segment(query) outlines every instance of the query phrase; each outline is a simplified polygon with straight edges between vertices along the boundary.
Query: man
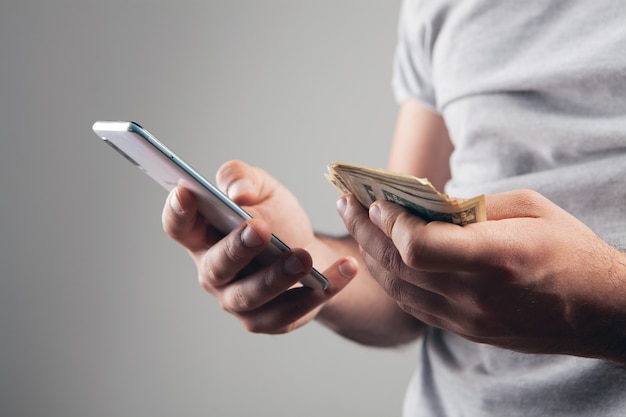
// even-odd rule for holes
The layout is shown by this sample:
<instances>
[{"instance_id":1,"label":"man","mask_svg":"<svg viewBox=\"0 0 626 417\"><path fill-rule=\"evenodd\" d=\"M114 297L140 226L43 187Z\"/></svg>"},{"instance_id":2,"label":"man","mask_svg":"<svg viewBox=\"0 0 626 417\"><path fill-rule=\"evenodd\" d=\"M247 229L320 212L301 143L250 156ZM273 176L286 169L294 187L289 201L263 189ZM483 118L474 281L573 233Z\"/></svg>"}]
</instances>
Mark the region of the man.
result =
<instances>
[{"instance_id":1,"label":"man","mask_svg":"<svg viewBox=\"0 0 626 417\"><path fill-rule=\"evenodd\" d=\"M622 45L626 45L625 6L618 0L601 0L592 7L581 0L512 2L406 0L402 10L393 86L400 108L388 169L426 178L455 198L486 194L488 221L462 227L438 222L427 223L396 205L378 202L366 210L351 196L341 196L336 205L351 237L333 238L315 235L306 215L292 194L262 170L237 161L226 163L218 173L217 184L255 217L224 238L196 215L196 202L189 192L180 188L171 193L163 213L164 230L189 250L197 266L201 285L252 332L284 333L315 319L348 338L368 345L393 346L421 339L420 362L405 402L405 415L617 415L626 409L626 258L626 208L626 63ZM294 249L268 268L258 266L253 260L268 243L272 230ZM293 286L311 267L313 257L331 283L325 292Z\"/></svg>"}]
</instances>

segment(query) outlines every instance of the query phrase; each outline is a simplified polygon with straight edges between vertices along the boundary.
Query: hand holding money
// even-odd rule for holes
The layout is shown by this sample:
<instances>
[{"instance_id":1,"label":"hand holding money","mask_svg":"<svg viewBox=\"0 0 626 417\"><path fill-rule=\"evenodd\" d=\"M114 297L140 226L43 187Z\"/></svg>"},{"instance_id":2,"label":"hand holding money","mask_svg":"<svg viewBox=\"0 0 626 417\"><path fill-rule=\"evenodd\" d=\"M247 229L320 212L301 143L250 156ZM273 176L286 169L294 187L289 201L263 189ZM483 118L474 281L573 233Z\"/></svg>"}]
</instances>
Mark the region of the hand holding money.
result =
<instances>
[{"instance_id":1,"label":"hand holding money","mask_svg":"<svg viewBox=\"0 0 626 417\"><path fill-rule=\"evenodd\" d=\"M366 209L374 201L380 200L389 201L404 206L412 213L428 221L440 221L462 225L486 220L485 200L483 194L468 200L460 201L441 193L426 179L387 171L380 169L370 168L338 162L329 164L326 178L343 194L352 193Z\"/></svg>"}]
</instances>

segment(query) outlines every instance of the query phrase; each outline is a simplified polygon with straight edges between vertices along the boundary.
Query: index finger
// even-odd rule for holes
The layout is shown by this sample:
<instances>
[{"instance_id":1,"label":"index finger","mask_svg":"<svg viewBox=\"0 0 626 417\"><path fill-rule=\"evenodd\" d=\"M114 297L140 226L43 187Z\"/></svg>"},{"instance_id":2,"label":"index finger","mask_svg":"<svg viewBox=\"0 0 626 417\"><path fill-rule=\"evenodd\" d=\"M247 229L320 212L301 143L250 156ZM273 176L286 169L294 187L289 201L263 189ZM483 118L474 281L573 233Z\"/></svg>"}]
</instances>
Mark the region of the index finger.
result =
<instances>
[{"instance_id":1,"label":"index finger","mask_svg":"<svg viewBox=\"0 0 626 417\"><path fill-rule=\"evenodd\" d=\"M359 245L362 250L378 261L385 265L386 269L395 273L400 274L405 267L402 259L397 249L389 237L384 234L377 226L372 223L368 217L367 211L352 194L348 194L341 197L337 202L337 207L340 214L348 231Z\"/></svg>"},{"instance_id":2,"label":"index finger","mask_svg":"<svg viewBox=\"0 0 626 417\"><path fill-rule=\"evenodd\" d=\"M428 222L412 214L399 205L386 202L375 202L370 208L370 219L392 240L405 264L414 269L433 272L472 271L492 267L500 267L505 261L510 262L512 258L504 257L521 253L518 243L521 239L515 239L525 232L505 220L481 222L463 226L442 222Z\"/></svg>"},{"instance_id":3,"label":"index finger","mask_svg":"<svg viewBox=\"0 0 626 417\"><path fill-rule=\"evenodd\" d=\"M197 201L194 195L188 190L182 187L176 187L169 194L162 212L162 225L165 232L173 239L185 247L189 252L194 253L205 250L213 243L210 234L211 228L202 217L197 213ZM217 239L218 235L213 237Z\"/></svg>"}]
</instances>

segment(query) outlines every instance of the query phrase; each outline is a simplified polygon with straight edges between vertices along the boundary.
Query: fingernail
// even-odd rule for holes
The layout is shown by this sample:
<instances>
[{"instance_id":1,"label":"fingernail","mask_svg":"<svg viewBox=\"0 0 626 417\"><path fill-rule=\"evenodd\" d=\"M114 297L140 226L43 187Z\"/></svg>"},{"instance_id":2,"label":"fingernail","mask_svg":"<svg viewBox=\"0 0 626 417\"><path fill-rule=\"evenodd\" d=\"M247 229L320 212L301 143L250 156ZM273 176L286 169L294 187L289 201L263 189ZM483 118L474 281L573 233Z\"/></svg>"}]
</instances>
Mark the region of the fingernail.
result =
<instances>
[{"instance_id":1,"label":"fingernail","mask_svg":"<svg viewBox=\"0 0 626 417\"><path fill-rule=\"evenodd\" d=\"M336 208L341 217L342 216L343 216L345 212L347 205L347 200L345 196L339 198L336 203Z\"/></svg>"},{"instance_id":2,"label":"fingernail","mask_svg":"<svg viewBox=\"0 0 626 417\"><path fill-rule=\"evenodd\" d=\"M380 207L376 204L372 204L369 209L369 217L372 222L379 227L380 227L381 223L381 212Z\"/></svg>"},{"instance_id":3,"label":"fingernail","mask_svg":"<svg viewBox=\"0 0 626 417\"><path fill-rule=\"evenodd\" d=\"M344 278L349 279L353 278L356 274L357 273L357 269L356 265L354 261L349 259L346 259L339 264L338 269L340 273Z\"/></svg>"},{"instance_id":4,"label":"fingernail","mask_svg":"<svg viewBox=\"0 0 626 417\"><path fill-rule=\"evenodd\" d=\"M248 178L244 178L234 182L229 186L227 190L227 194L229 198L233 199L252 190L253 186L252 182Z\"/></svg>"},{"instance_id":5,"label":"fingernail","mask_svg":"<svg viewBox=\"0 0 626 417\"><path fill-rule=\"evenodd\" d=\"M290 275L298 275L304 272L305 270L304 266L298 258L298 257L293 254L284 262L284 272Z\"/></svg>"},{"instance_id":6,"label":"fingernail","mask_svg":"<svg viewBox=\"0 0 626 417\"><path fill-rule=\"evenodd\" d=\"M170 194L169 199L169 204L171 208L175 213L180 214L184 213L184 211L180 203L177 190L174 189Z\"/></svg>"},{"instance_id":7,"label":"fingernail","mask_svg":"<svg viewBox=\"0 0 626 417\"><path fill-rule=\"evenodd\" d=\"M258 233L249 225L247 225L241 234L241 239L244 246L251 248L257 247L261 245L263 241Z\"/></svg>"}]
</instances>

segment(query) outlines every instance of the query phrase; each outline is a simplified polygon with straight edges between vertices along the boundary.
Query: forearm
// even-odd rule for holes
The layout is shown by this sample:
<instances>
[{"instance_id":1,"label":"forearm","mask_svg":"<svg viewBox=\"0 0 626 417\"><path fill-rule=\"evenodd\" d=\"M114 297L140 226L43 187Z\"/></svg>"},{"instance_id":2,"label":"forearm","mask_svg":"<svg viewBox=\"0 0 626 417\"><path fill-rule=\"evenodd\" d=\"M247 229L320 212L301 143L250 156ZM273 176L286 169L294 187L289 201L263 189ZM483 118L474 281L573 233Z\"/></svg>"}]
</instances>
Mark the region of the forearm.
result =
<instances>
[{"instance_id":1,"label":"forearm","mask_svg":"<svg viewBox=\"0 0 626 417\"><path fill-rule=\"evenodd\" d=\"M404 344L412 341L419 337L423 329L423 324L400 309L396 303L390 298L371 276L361 258L358 246L351 237L336 238L323 236L318 236L317 257L335 257L339 254L353 256L359 261L359 274L347 287L329 301L322 309L316 317L318 321L337 333L360 344L375 346L394 346Z\"/></svg>"}]
</instances>

